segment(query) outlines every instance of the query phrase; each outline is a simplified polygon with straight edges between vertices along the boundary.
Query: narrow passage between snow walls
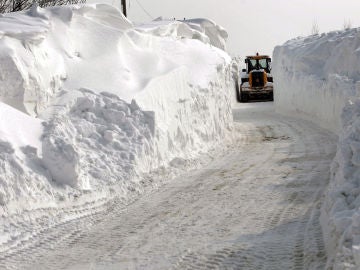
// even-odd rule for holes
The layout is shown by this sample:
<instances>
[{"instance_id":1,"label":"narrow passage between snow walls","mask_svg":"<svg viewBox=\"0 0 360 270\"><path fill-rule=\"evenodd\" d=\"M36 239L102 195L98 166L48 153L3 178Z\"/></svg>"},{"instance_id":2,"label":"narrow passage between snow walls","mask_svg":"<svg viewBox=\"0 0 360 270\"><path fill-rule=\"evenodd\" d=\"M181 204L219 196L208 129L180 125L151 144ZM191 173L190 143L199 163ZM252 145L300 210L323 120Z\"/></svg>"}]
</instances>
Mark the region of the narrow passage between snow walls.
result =
<instances>
[{"instance_id":1,"label":"narrow passage between snow walls","mask_svg":"<svg viewBox=\"0 0 360 270\"><path fill-rule=\"evenodd\" d=\"M65 221L46 230L41 226L32 226L33 234L25 241L9 247L6 251L0 253L0 269L72 270L93 269L105 270L116 269L197 269L201 270L214 269L278 270L282 269L295 270L325 269L326 255L319 221L321 196L328 183L330 163L334 156L336 136L311 122L274 114L272 102L260 103L238 104L234 109L234 126L237 138L225 152L212 154L213 159L201 167L182 174L159 189L145 195L125 207L117 200L111 201L102 211L98 209L80 218ZM18 224L18 230L28 231L29 222ZM72 211L81 213L78 208Z\"/></svg>"},{"instance_id":2,"label":"narrow passage between snow walls","mask_svg":"<svg viewBox=\"0 0 360 270\"><path fill-rule=\"evenodd\" d=\"M230 57L225 51L226 31L211 21L204 19L177 21L159 20L137 26L129 21L116 9L106 4L58 7L42 9L34 5L29 11L7 14L0 18L0 116L0 224L0 251L15 247L34 236L31 231L21 230L23 222L44 228L103 211L111 198L117 197L117 203L127 204L149 189L159 187L164 180L197 165L197 158L217 146L231 142L233 138L233 122L231 109L234 92ZM275 104L278 111L311 120L339 135L338 150L331 168L331 178L322 207L321 222L328 255L327 269L360 269L360 132L360 101L357 97L360 91L360 29L342 31L296 39L276 48L274 52L273 71L275 79Z\"/></svg>"},{"instance_id":3,"label":"narrow passage between snow walls","mask_svg":"<svg viewBox=\"0 0 360 270\"><path fill-rule=\"evenodd\" d=\"M330 183L325 195L321 215L321 222L328 256L327 269L360 269L360 131L360 95L360 29L358 28L290 40L283 45L275 48L274 53L273 72L275 79L275 102L277 111L310 120L336 133L339 137L336 156L332 163Z\"/></svg>"}]
</instances>

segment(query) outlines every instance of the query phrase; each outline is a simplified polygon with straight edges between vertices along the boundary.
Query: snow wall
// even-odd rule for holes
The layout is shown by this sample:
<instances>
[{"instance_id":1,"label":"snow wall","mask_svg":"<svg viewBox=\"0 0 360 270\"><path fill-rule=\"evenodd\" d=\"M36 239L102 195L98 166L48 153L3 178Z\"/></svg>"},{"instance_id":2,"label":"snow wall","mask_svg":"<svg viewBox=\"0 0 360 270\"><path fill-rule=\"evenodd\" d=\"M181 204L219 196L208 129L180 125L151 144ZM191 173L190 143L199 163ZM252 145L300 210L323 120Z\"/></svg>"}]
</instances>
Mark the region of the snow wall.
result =
<instances>
[{"instance_id":1,"label":"snow wall","mask_svg":"<svg viewBox=\"0 0 360 270\"><path fill-rule=\"evenodd\" d=\"M44 9L34 6L28 11L3 15L0 19L0 136L0 213L5 217L29 210L65 207L97 200L102 202L116 195L124 199L141 194L146 186L158 186L154 179L160 179L163 171L172 171L174 176L179 169L189 166L200 155L232 139L231 93L233 89L231 74L231 59L225 51L226 31L211 21L204 19L177 21L157 21L135 26L116 9L107 5L97 4L93 5L55 7ZM15 238L10 233L3 231L1 241ZM150 177L148 173L157 174L157 178Z\"/></svg>"},{"instance_id":2,"label":"snow wall","mask_svg":"<svg viewBox=\"0 0 360 270\"><path fill-rule=\"evenodd\" d=\"M321 220L328 257L327 269L360 269L360 113L360 101L358 97L360 93L360 29L350 29L330 33L295 39L275 48L273 58L273 72L275 80L275 102L277 111L310 120L336 133L339 137L336 155L331 167L331 178L322 208Z\"/></svg>"}]
</instances>

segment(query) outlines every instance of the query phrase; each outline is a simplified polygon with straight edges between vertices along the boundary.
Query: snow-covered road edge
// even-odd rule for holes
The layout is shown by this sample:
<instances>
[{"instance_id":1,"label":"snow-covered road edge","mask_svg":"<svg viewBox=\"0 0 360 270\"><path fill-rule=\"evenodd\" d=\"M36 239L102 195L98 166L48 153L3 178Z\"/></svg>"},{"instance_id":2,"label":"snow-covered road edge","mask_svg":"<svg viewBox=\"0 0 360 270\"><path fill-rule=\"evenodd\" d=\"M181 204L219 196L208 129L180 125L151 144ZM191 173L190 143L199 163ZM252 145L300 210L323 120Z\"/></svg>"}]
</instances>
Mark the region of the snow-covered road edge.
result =
<instances>
[{"instance_id":1,"label":"snow-covered road edge","mask_svg":"<svg viewBox=\"0 0 360 270\"><path fill-rule=\"evenodd\" d=\"M358 46L360 39L360 29L351 29L346 31L341 31L295 39L275 48L274 52L273 71L275 79L275 101L277 111L283 113L307 119L339 135L337 153L332 164L330 181L328 189L325 194L324 202L322 206L321 222L328 256L327 269L360 269L360 195L359 181L360 161L360 138L359 134L360 124L360 103L358 98L360 91L359 85L360 77L360 50Z\"/></svg>"}]
</instances>

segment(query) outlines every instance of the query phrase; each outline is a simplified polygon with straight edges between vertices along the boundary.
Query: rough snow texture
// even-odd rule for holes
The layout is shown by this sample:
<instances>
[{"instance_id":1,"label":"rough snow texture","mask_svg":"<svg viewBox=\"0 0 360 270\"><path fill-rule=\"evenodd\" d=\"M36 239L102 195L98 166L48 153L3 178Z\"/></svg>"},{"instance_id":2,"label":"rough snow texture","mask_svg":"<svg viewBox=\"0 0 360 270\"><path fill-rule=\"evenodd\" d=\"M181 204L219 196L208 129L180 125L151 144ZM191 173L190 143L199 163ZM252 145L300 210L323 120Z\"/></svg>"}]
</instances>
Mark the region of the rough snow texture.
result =
<instances>
[{"instance_id":1,"label":"rough snow texture","mask_svg":"<svg viewBox=\"0 0 360 270\"><path fill-rule=\"evenodd\" d=\"M106 4L78 6L56 7L44 9L34 6L29 11L4 15L0 19L0 56L2 64L0 68L0 156L0 207L0 211L4 216L42 207L66 207L116 195L124 198L143 192L142 176L157 169L183 167L185 163L216 146L219 142L231 139L232 121L230 91L232 87L230 57L224 52L226 32L214 23L204 19L181 22L161 21L135 27L116 9ZM13 237L11 233L3 231L5 239Z\"/></svg>"},{"instance_id":2,"label":"rough snow texture","mask_svg":"<svg viewBox=\"0 0 360 270\"><path fill-rule=\"evenodd\" d=\"M360 49L359 45L360 37L360 29L352 29L347 31L337 32L331 32L327 34L317 35L304 38L299 38L289 41L283 45L275 48L273 56L274 60L273 65L273 73L275 80L275 101L277 110L303 117L315 122L320 125L337 133L341 132L341 112L349 97L356 95L356 82L360 80Z\"/></svg>"},{"instance_id":3,"label":"rough snow texture","mask_svg":"<svg viewBox=\"0 0 360 270\"><path fill-rule=\"evenodd\" d=\"M334 265L334 269L360 269L360 135L360 99L354 98L348 102L343 111L342 116L343 131L340 133L337 152L331 168L331 180L322 211L322 223L325 234L328 238L328 243L327 248L330 255L328 266Z\"/></svg>"},{"instance_id":4,"label":"rough snow texture","mask_svg":"<svg viewBox=\"0 0 360 270\"><path fill-rule=\"evenodd\" d=\"M332 165L330 182L322 208L321 221L325 239L328 256L327 269L360 269L360 138L360 102L358 98L360 91L360 29L351 29L349 30L295 39L275 48L274 55L275 99L277 110L284 113L295 114L299 117L307 118L322 126L331 130L339 135L339 139L337 153Z\"/></svg>"}]
</instances>

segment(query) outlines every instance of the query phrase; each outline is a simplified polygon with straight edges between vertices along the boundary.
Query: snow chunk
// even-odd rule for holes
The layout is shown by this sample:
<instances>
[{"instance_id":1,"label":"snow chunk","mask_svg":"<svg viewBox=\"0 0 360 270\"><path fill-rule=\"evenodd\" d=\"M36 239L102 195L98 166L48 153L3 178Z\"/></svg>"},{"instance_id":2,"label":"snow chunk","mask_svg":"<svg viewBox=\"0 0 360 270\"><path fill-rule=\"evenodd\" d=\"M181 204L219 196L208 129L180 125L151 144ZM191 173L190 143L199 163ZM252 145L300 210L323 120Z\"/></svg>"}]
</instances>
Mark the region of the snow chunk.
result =
<instances>
[{"instance_id":1,"label":"snow chunk","mask_svg":"<svg viewBox=\"0 0 360 270\"><path fill-rule=\"evenodd\" d=\"M4 144L10 146L5 149L13 149L12 151L16 150L18 155L21 155L22 151L20 151L20 147L30 146L41 151L41 139L41 135L43 131L42 120L33 118L5 104L0 102L0 140L4 142L2 148L5 152ZM41 152L39 153L41 156Z\"/></svg>"},{"instance_id":2,"label":"snow chunk","mask_svg":"<svg viewBox=\"0 0 360 270\"><path fill-rule=\"evenodd\" d=\"M212 21L207 19L191 19L189 20L185 20L186 23L194 30L204 34L205 35L209 38L210 42L210 44L223 50L225 50L226 46L226 41L228 37L226 30Z\"/></svg>"}]
</instances>

